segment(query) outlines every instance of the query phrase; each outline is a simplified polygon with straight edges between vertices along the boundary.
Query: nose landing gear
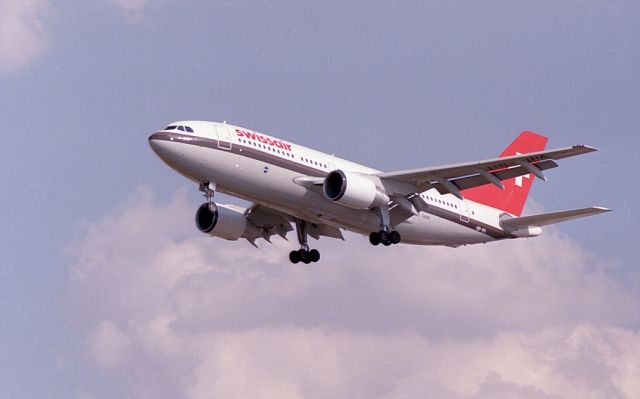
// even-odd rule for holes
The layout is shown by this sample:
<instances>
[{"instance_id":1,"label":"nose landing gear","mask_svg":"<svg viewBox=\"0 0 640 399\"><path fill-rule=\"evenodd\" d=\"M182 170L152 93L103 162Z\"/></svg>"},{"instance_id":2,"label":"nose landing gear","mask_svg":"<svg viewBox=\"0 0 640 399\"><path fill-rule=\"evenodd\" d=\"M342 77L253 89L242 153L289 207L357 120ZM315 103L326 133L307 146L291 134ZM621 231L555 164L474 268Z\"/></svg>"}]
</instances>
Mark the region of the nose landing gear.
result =
<instances>
[{"instance_id":1,"label":"nose landing gear","mask_svg":"<svg viewBox=\"0 0 640 399\"><path fill-rule=\"evenodd\" d=\"M200 183L199 189L203 194L205 198L208 205L209 209L212 213L215 213L217 209L217 206L213 200L216 188L216 184L209 182Z\"/></svg>"}]
</instances>

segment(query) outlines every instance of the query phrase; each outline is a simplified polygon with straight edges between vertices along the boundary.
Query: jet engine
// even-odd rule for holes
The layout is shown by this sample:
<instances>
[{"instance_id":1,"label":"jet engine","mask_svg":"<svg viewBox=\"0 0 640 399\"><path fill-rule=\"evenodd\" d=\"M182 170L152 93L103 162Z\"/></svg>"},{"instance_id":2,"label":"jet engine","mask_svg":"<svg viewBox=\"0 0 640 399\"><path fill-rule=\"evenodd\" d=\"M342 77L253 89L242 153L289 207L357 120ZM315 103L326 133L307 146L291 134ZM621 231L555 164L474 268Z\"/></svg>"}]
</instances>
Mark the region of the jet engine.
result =
<instances>
[{"instance_id":1,"label":"jet engine","mask_svg":"<svg viewBox=\"0 0 640 399\"><path fill-rule=\"evenodd\" d=\"M382 191L377 188L374 180L370 177L350 172L339 170L334 170L327 175L323 184L323 191L325 198L351 208L361 210L370 209L388 203L389 197Z\"/></svg>"},{"instance_id":2,"label":"jet engine","mask_svg":"<svg viewBox=\"0 0 640 399\"><path fill-rule=\"evenodd\" d=\"M246 236L251 227L248 223L243 209L232 205L217 205L204 203L197 209L195 220L197 228L204 233L229 240L236 240Z\"/></svg>"}]
</instances>

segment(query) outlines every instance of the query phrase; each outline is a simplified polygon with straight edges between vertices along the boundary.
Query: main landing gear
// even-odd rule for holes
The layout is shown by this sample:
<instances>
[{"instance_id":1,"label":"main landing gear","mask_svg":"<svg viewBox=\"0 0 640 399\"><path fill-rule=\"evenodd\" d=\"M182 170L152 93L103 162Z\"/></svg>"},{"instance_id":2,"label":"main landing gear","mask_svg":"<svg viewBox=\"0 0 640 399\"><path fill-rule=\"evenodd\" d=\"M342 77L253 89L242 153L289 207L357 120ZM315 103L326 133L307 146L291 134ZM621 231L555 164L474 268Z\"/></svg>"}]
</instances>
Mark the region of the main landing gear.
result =
<instances>
[{"instance_id":1,"label":"main landing gear","mask_svg":"<svg viewBox=\"0 0 640 399\"><path fill-rule=\"evenodd\" d=\"M308 222L296 218L295 222L297 235L301 248L290 252L289 257L290 261L294 264L301 262L308 264L314 262L318 262L320 258L320 254L317 249L313 249L309 250L307 235Z\"/></svg>"},{"instance_id":2,"label":"main landing gear","mask_svg":"<svg viewBox=\"0 0 640 399\"><path fill-rule=\"evenodd\" d=\"M390 223L389 211L388 207L380 207L373 210L380 218L380 229L378 232L374 232L370 233L369 238L371 244L375 246L382 244L385 246L388 246L392 244L396 244L400 243L401 239L401 234L397 231L390 231L389 225Z\"/></svg>"},{"instance_id":3,"label":"main landing gear","mask_svg":"<svg viewBox=\"0 0 640 399\"><path fill-rule=\"evenodd\" d=\"M370 233L369 238L371 244L375 246L382 244L385 246L387 246L400 243L401 239L400 233L396 231L390 231L382 230L378 232L374 232Z\"/></svg>"}]
</instances>

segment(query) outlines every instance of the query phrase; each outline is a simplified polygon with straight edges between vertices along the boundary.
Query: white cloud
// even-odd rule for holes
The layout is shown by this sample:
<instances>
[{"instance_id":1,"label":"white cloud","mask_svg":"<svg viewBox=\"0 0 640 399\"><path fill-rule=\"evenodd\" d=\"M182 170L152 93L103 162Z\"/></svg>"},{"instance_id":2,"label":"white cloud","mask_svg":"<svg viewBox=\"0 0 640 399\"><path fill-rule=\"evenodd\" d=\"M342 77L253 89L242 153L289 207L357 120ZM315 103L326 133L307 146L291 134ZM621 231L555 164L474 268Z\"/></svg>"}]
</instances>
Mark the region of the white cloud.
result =
<instances>
[{"instance_id":1,"label":"white cloud","mask_svg":"<svg viewBox=\"0 0 640 399\"><path fill-rule=\"evenodd\" d=\"M127 12L138 12L142 11L145 6L149 3L149 0L110 0L115 4L120 7Z\"/></svg>"},{"instance_id":2,"label":"white cloud","mask_svg":"<svg viewBox=\"0 0 640 399\"><path fill-rule=\"evenodd\" d=\"M155 205L152 193L144 187L114 213L88 225L84 237L70 249L72 295L79 328L86 333L89 359L105 372L119 374L124 394L134 397L273 397L283 398L364 397L399 398L429 396L446 398L517 397L531 398L640 397L640 336L637 332L639 295L612 278L606 265L565 236L553 230L538 238L455 249L413 247L371 248L363 237L348 235L348 244L326 239L318 243L324 257L318 265L290 266L286 254L296 243L278 240L259 251L244 242L230 242L199 235L194 231L192 207L182 192L166 205Z\"/></svg>"},{"instance_id":3,"label":"white cloud","mask_svg":"<svg viewBox=\"0 0 640 399\"><path fill-rule=\"evenodd\" d=\"M43 25L43 20L49 13L48 0L2 0L0 4L0 72L4 73L19 70L30 63L47 49L49 42L49 37Z\"/></svg>"},{"instance_id":4,"label":"white cloud","mask_svg":"<svg viewBox=\"0 0 640 399\"><path fill-rule=\"evenodd\" d=\"M122 331L110 321L104 321L96 327L89 339L89 346L92 358L100 365L106 367L114 367L119 366L122 361L126 358L126 354L130 349L130 337Z\"/></svg>"}]
</instances>

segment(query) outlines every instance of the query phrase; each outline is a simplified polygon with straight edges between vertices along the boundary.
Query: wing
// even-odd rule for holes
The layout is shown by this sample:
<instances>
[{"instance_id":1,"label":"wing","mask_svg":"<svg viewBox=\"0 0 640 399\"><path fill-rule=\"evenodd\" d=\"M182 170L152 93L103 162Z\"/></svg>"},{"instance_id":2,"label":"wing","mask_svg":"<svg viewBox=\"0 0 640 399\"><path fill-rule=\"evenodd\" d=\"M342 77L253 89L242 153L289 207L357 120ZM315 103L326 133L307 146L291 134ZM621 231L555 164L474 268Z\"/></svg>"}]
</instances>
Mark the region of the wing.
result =
<instances>
[{"instance_id":1,"label":"wing","mask_svg":"<svg viewBox=\"0 0 640 399\"><path fill-rule=\"evenodd\" d=\"M398 187L406 187L395 194L406 195L435 188L442 194L451 193L462 199L462 190L491 183L503 189L501 181L523 175L532 174L546 181L542 171L559 166L553 161L595 151L598 149L584 145L576 145L571 147L549 150L472 162L391 172L380 173L376 174L383 182L392 182L402 183Z\"/></svg>"},{"instance_id":2,"label":"wing","mask_svg":"<svg viewBox=\"0 0 640 399\"><path fill-rule=\"evenodd\" d=\"M254 204L248 208L245 214L248 221L258 229L259 235L247 238L255 247L255 239L262 238L269 242L272 236L276 234L285 239L288 232L293 230L290 222L290 218L285 214L271 208L258 204Z\"/></svg>"},{"instance_id":3,"label":"wing","mask_svg":"<svg viewBox=\"0 0 640 399\"><path fill-rule=\"evenodd\" d=\"M541 179L546 180L542 171L557 167L557 160L597 151L594 147L582 145L515 155L465 163L390 172L377 173L370 176L379 178L391 200L390 207L390 215L393 226L422 211L426 211L429 207L418 194L434 187L442 194L450 193L463 200L462 191L468 189L488 184L492 184L500 188L504 188L502 181L529 174L533 174ZM299 176L294 179L294 183L321 194L324 178L311 176Z\"/></svg>"},{"instance_id":4,"label":"wing","mask_svg":"<svg viewBox=\"0 0 640 399\"><path fill-rule=\"evenodd\" d=\"M262 238L271 243L271 237L276 234L286 239L287 233L294 230L291 224L294 220L293 216L266 206L258 204L254 204L246 210L246 215L248 221L255 226L260 233L246 239L256 247L255 240L258 238ZM322 236L344 239L340 230L336 227L324 224L310 223L307 232L313 238L318 239Z\"/></svg>"}]
</instances>

